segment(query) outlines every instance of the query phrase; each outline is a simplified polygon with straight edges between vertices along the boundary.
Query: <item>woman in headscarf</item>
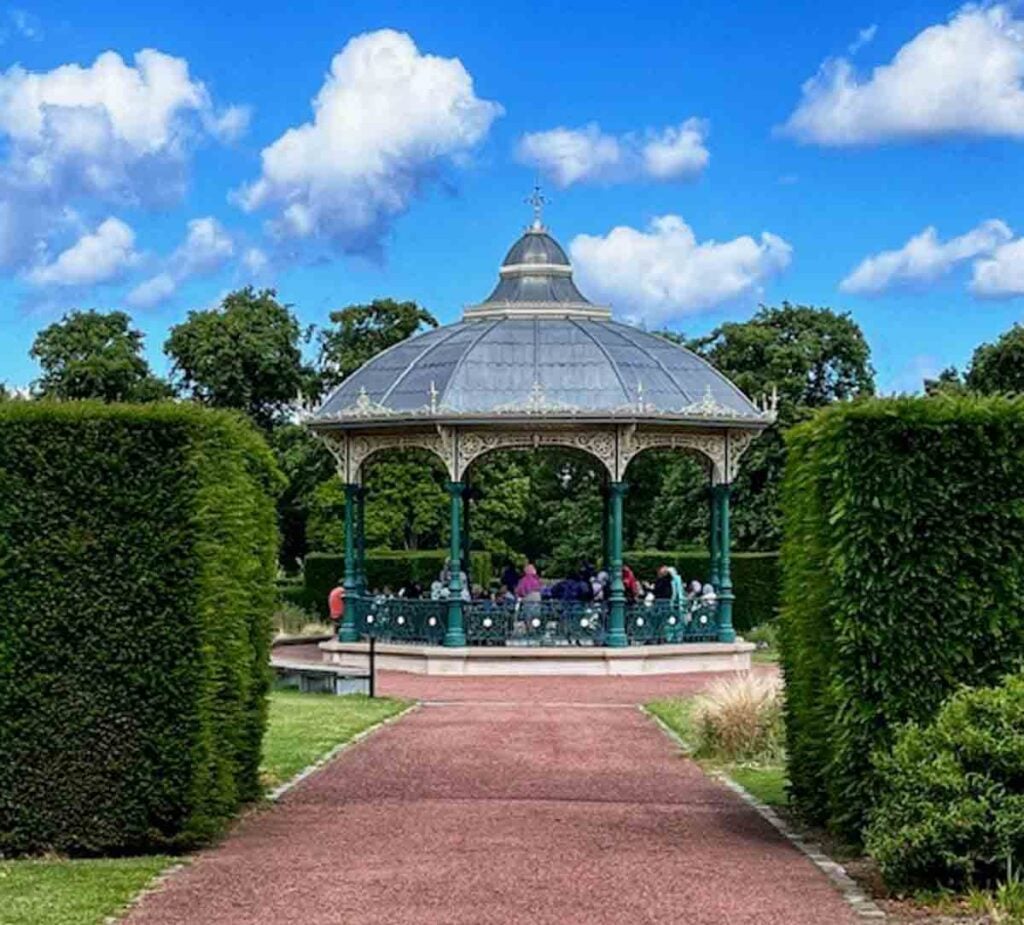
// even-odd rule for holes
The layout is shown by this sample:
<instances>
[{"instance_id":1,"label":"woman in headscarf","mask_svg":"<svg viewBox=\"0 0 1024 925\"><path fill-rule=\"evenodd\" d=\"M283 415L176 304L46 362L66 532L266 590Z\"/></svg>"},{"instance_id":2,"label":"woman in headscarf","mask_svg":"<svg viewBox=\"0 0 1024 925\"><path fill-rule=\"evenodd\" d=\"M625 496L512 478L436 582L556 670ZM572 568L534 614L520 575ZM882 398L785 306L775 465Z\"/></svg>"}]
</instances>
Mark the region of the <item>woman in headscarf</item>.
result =
<instances>
[{"instance_id":1,"label":"woman in headscarf","mask_svg":"<svg viewBox=\"0 0 1024 925\"><path fill-rule=\"evenodd\" d=\"M538 575L536 567L531 563L527 563L524 570L524 574L517 584L515 590L516 597L522 600L539 602L541 599L541 591L544 585Z\"/></svg>"},{"instance_id":2,"label":"woman in headscarf","mask_svg":"<svg viewBox=\"0 0 1024 925\"><path fill-rule=\"evenodd\" d=\"M672 578L669 567L663 565L659 567L653 591L655 599L660 600L671 600L673 597L673 585Z\"/></svg>"},{"instance_id":3,"label":"woman in headscarf","mask_svg":"<svg viewBox=\"0 0 1024 925\"><path fill-rule=\"evenodd\" d=\"M632 569L627 565L623 563L622 570L622 575L624 588L628 600L634 601L640 596L641 590Z\"/></svg>"}]
</instances>

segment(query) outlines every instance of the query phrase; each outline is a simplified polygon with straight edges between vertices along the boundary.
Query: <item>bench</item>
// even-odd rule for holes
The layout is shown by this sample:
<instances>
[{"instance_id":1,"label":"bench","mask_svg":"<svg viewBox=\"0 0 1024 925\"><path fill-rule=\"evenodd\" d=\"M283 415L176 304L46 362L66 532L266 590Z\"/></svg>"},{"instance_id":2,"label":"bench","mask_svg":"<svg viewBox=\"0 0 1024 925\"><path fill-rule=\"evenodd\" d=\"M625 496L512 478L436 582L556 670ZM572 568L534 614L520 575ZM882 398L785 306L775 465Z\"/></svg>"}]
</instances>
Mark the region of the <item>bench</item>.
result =
<instances>
[{"instance_id":1,"label":"bench","mask_svg":"<svg viewBox=\"0 0 1024 925\"><path fill-rule=\"evenodd\" d=\"M370 676L368 672L361 669L329 664L321 664L272 656L270 660L271 667L279 677L286 681L297 681L299 690L304 693L331 693L337 695L356 693L370 694Z\"/></svg>"}]
</instances>

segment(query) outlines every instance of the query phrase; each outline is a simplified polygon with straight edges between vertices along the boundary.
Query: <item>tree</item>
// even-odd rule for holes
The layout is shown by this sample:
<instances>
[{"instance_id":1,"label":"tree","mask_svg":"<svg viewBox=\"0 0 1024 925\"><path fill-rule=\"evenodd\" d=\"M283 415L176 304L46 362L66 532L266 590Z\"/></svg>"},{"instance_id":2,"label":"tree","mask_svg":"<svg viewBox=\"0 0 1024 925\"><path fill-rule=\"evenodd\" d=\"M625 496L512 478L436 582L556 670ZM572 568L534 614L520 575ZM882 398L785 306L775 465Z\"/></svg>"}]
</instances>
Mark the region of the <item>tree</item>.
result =
<instances>
[{"instance_id":1,"label":"tree","mask_svg":"<svg viewBox=\"0 0 1024 925\"><path fill-rule=\"evenodd\" d=\"M277 302L275 290L246 288L227 294L219 308L190 312L186 321L173 327L164 349L173 362L172 370L184 389L197 401L210 406L241 410L265 431L286 419L303 397L316 392L315 377L302 360L301 345L311 334L302 330L290 307Z\"/></svg>"},{"instance_id":2,"label":"tree","mask_svg":"<svg viewBox=\"0 0 1024 925\"><path fill-rule=\"evenodd\" d=\"M144 335L131 327L131 319L126 313L118 311L105 313L90 310L71 312L38 333L29 354L39 362L44 375L33 385L39 397L65 400L98 399L107 402L147 402L169 397L172 393L167 383L153 375L143 353Z\"/></svg>"},{"instance_id":3,"label":"tree","mask_svg":"<svg viewBox=\"0 0 1024 925\"><path fill-rule=\"evenodd\" d=\"M320 331L319 371L321 386L324 391L337 385L370 359L387 348L413 335L424 326L437 327L439 323L430 312L411 301L398 302L389 298L375 300L369 304L357 304L332 312L329 317L333 327Z\"/></svg>"},{"instance_id":4,"label":"tree","mask_svg":"<svg viewBox=\"0 0 1024 925\"><path fill-rule=\"evenodd\" d=\"M970 390L985 394L1024 393L1024 326L1015 323L1012 328L1001 335L995 343L984 343L975 350L966 377L966 385Z\"/></svg>"},{"instance_id":5,"label":"tree","mask_svg":"<svg viewBox=\"0 0 1024 925\"><path fill-rule=\"evenodd\" d=\"M926 395L931 396L946 394L961 394L967 389L962 376L955 366L952 365L942 370L935 378L925 378L923 382L923 388Z\"/></svg>"},{"instance_id":6,"label":"tree","mask_svg":"<svg viewBox=\"0 0 1024 925\"><path fill-rule=\"evenodd\" d=\"M733 538L740 549L776 549L781 539L778 489L785 458L782 432L828 403L873 394L874 384L869 347L860 328L847 313L784 302L781 307L762 307L749 322L723 324L706 337L692 341L690 345L752 398L778 390L778 424L758 439L746 453L734 489Z\"/></svg>"}]
</instances>

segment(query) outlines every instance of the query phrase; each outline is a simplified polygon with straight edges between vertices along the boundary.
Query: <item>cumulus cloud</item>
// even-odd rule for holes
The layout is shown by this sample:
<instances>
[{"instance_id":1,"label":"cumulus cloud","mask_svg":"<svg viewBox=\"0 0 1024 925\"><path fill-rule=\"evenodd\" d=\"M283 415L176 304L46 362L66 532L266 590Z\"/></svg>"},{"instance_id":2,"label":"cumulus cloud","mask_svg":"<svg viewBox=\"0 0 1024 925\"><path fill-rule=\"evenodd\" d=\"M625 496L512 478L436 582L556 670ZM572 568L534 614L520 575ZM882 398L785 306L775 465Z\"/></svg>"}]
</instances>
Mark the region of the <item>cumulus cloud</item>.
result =
<instances>
[{"instance_id":1,"label":"cumulus cloud","mask_svg":"<svg viewBox=\"0 0 1024 925\"><path fill-rule=\"evenodd\" d=\"M816 74L803 85L800 103L780 131L802 141L833 146L881 143L886 141L925 139L958 134L984 136L1024 137L1024 20L1016 20L1008 4L986 6L966 5L946 23L928 27L899 49L892 61L873 69L869 76L859 77L848 58L827 59Z\"/></svg>"},{"instance_id":2,"label":"cumulus cloud","mask_svg":"<svg viewBox=\"0 0 1024 925\"><path fill-rule=\"evenodd\" d=\"M0 268L24 270L36 264L40 250L45 252L69 228L98 221L113 205L163 206L176 201L185 189L190 152L203 137L225 139L243 130L248 111L241 107L217 108L204 84L191 76L186 60L149 49L138 52L130 64L113 52L102 53L91 65L66 64L47 71L32 72L16 65L0 73Z\"/></svg>"},{"instance_id":3,"label":"cumulus cloud","mask_svg":"<svg viewBox=\"0 0 1024 925\"><path fill-rule=\"evenodd\" d=\"M996 247L990 256L977 260L974 264L970 289L975 295L986 298L1005 298L1024 294L1024 238L1019 238Z\"/></svg>"},{"instance_id":4,"label":"cumulus cloud","mask_svg":"<svg viewBox=\"0 0 1024 925\"><path fill-rule=\"evenodd\" d=\"M866 258L840 283L840 290L850 293L875 295L894 287L923 286L934 282L962 263L990 253L1012 238L1012 232L1005 222L994 219L983 222L963 235L941 242L935 227L929 227L911 238L900 249L884 251Z\"/></svg>"},{"instance_id":5,"label":"cumulus cloud","mask_svg":"<svg viewBox=\"0 0 1024 925\"><path fill-rule=\"evenodd\" d=\"M246 249L241 258L242 266L250 273L257 276L261 275L267 268L270 262L268 255L261 248L255 247L251 247Z\"/></svg>"},{"instance_id":6,"label":"cumulus cloud","mask_svg":"<svg viewBox=\"0 0 1024 925\"><path fill-rule=\"evenodd\" d=\"M756 293L764 283L790 265L793 248L779 236L764 231L758 239L746 235L726 242L698 241L692 229L678 215L665 215L652 220L646 232L622 225L603 236L580 235L571 240L570 251L585 292L624 311L630 318L656 324L698 312Z\"/></svg>"},{"instance_id":7,"label":"cumulus cloud","mask_svg":"<svg viewBox=\"0 0 1024 925\"><path fill-rule=\"evenodd\" d=\"M32 285L40 287L70 287L94 285L114 280L139 259L134 249L135 237L133 230L124 222L114 217L108 217L94 231L84 234L73 244L51 261L44 261L26 273L26 278Z\"/></svg>"},{"instance_id":8,"label":"cumulus cloud","mask_svg":"<svg viewBox=\"0 0 1024 925\"><path fill-rule=\"evenodd\" d=\"M222 268L235 253L235 242L221 223L212 217L201 217L188 222L184 240L166 260L164 269L135 287L127 296L127 301L133 308L151 308L168 300L175 294L182 283L192 277L210 275Z\"/></svg>"},{"instance_id":9,"label":"cumulus cloud","mask_svg":"<svg viewBox=\"0 0 1024 925\"><path fill-rule=\"evenodd\" d=\"M618 136L604 133L596 122L577 128L558 127L553 129L524 135L516 148L519 161L539 169L550 181L563 188L579 182L619 183L644 178L662 181L691 178L699 174L707 167L710 157L706 147L707 125L702 119L689 118L677 126L670 126L660 130L649 129L641 135L630 133Z\"/></svg>"},{"instance_id":10,"label":"cumulus cloud","mask_svg":"<svg viewBox=\"0 0 1024 925\"><path fill-rule=\"evenodd\" d=\"M326 79L313 101L313 120L290 129L262 151L261 177L239 191L236 198L245 210L273 209L272 231L281 237L327 239L344 252L374 251L392 220L406 210L424 184L450 164L461 162L484 137L503 107L476 96L471 76L459 60L421 53L409 35L386 29L353 37L333 59Z\"/></svg>"}]
</instances>

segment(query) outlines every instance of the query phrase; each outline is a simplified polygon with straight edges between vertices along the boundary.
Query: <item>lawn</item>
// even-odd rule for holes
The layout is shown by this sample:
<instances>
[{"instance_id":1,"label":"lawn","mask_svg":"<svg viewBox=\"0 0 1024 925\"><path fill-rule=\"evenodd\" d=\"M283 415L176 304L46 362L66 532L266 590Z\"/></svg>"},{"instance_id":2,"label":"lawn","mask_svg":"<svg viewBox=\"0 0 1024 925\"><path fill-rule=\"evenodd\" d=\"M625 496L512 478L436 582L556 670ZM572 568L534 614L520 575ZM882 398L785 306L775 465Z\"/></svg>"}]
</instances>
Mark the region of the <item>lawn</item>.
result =
<instances>
[{"instance_id":1,"label":"lawn","mask_svg":"<svg viewBox=\"0 0 1024 925\"><path fill-rule=\"evenodd\" d=\"M108 916L115 915L160 872L175 861L165 855L109 859L51 859L0 861L0 925L101 925ZM264 742L264 756L261 773L268 790L284 782L340 744L381 721L404 710L406 702L386 698L374 699L358 695L343 697L275 691L271 694L268 727Z\"/></svg>"},{"instance_id":2,"label":"lawn","mask_svg":"<svg viewBox=\"0 0 1024 925\"><path fill-rule=\"evenodd\" d=\"M741 785L760 801L770 806L784 806L788 804L786 768L780 764L753 764L703 759L696 759L704 769L721 771ZM658 700L647 704L646 709L657 717L686 743L692 741L691 717L693 706L693 698L679 698Z\"/></svg>"}]
</instances>

